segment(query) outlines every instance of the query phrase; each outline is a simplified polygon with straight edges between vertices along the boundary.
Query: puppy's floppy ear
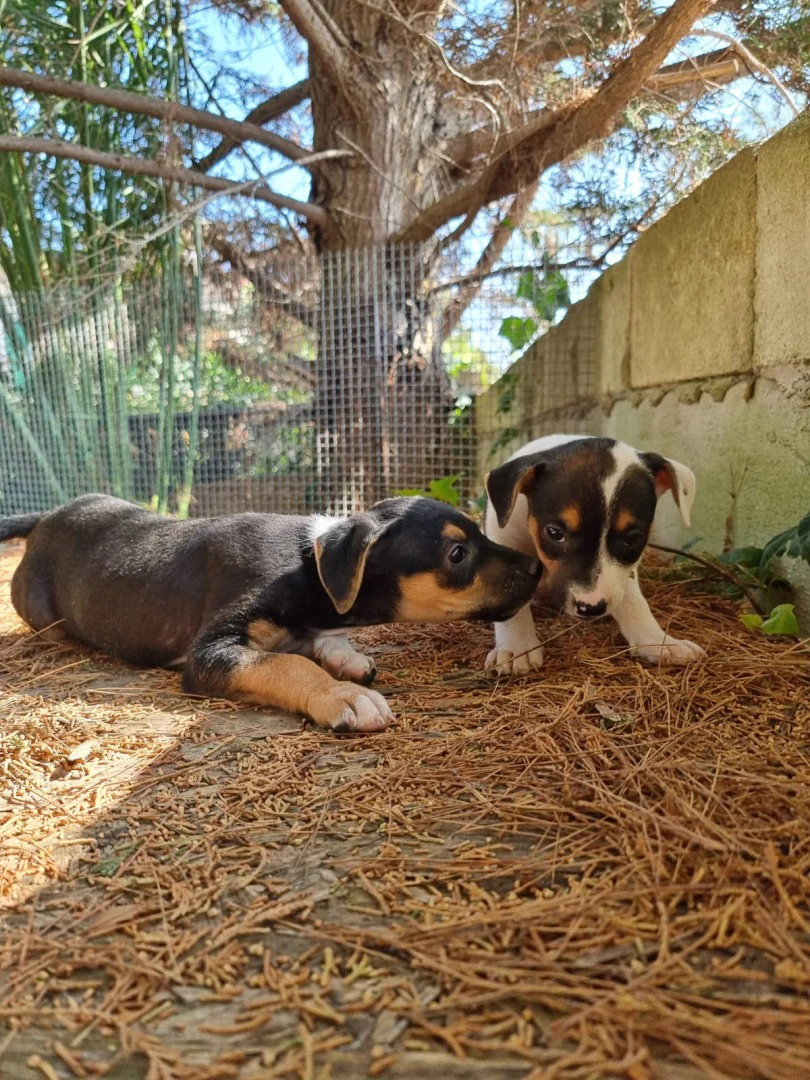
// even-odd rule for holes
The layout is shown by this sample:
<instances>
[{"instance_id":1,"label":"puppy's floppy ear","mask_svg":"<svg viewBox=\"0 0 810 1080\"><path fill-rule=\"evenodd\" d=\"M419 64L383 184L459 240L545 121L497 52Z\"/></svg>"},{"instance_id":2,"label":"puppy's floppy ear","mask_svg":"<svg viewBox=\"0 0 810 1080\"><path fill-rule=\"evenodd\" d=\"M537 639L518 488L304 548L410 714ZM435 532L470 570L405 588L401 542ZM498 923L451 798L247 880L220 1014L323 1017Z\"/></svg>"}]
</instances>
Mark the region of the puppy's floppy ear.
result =
<instances>
[{"instance_id":1,"label":"puppy's floppy ear","mask_svg":"<svg viewBox=\"0 0 810 1080\"><path fill-rule=\"evenodd\" d=\"M489 472L485 479L487 494L496 514L499 526L503 528L508 522L512 514L517 497L526 491L534 481L537 473L546 466L541 454L530 454L508 461Z\"/></svg>"},{"instance_id":2,"label":"puppy's floppy ear","mask_svg":"<svg viewBox=\"0 0 810 1080\"><path fill-rule=\"evenodd\" d=\"M696 477L690 468L674 460L665 458L655 453L641 453L640 457L654 477L656 494L659 498L665 491L671 490L682 519L686 526L690 526L690 515L696 492Z\"/></svg>"},{"instance_id":3,"label":"puppy's floppy ear","mask_svg":"<svg viewBox=\"0 0 810 1080\"><path fill-rule=\"evenodd\" d=\"M324 588L339 614L346 614L354 604L361 586L366 562L370 549L384 531L380 524L367 514L359 514L339 522L314 540L314 554L319 577Z\"/></svg>"}]
</instances>

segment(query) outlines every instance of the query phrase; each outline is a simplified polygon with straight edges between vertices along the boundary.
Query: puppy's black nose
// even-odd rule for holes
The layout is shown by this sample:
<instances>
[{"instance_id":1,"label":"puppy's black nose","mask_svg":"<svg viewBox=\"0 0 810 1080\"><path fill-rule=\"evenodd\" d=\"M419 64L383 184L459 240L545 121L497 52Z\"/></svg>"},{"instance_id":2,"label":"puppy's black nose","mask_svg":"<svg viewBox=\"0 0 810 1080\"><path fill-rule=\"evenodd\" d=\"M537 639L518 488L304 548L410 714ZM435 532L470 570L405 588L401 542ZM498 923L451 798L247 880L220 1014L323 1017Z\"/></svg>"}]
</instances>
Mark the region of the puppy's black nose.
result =
<instances>
[{"instance_id":1,"label":"puppy's black nose","mask_svg":"<svg viewBox=\"0 0 810 1080\"><path fill-rule=\"evenodd\" d=\"M527 564L526 569L527 573L534 577L540 577L542 568L538 559L533 559Z\"/></svg>"},{"instance_id":2,"label":"puppy's black nose","mask_svg":"<svg viewBox=\"0 0 810 1080\"><path fill-rule=\"evenodd\" d=\"M595 604L588 604L581 601L576 601L575 605L577 616L584 618L590 618L604 615L607 609L607 602L603 600Z\"/></svg>"}]
</instances>

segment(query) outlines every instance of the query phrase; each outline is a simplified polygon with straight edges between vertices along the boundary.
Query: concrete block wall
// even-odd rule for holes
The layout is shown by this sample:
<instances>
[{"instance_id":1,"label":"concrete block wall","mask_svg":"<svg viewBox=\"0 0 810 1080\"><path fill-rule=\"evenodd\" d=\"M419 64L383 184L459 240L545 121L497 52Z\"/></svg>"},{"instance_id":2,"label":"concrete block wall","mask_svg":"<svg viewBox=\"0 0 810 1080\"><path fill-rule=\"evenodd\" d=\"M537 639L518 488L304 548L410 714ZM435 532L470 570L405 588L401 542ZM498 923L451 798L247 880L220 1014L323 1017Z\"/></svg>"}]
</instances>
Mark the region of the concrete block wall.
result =
<instances>
[{"instance_id":1,"label":"concrete block wall","mask_svg":"<svg viewBox=\"0 0 810 1080\"><path fill-rule=\"evenodd\" d=\"M609 435L688 463L698 475L698 489L691 533L706 550L720 551L729 538L735 545L760 544L810 511L810 114L805 114L756 150L744 150L641 236L624 260L607 271L559 325L529 349L501 380L475 401L480 476L527 439L557 430ZM661 503L656 530L662 542L682 543L687 537L667 496ZM804 623L810 628L810 575L805 567L793 566Z\"/></svg>"}]
</instances>

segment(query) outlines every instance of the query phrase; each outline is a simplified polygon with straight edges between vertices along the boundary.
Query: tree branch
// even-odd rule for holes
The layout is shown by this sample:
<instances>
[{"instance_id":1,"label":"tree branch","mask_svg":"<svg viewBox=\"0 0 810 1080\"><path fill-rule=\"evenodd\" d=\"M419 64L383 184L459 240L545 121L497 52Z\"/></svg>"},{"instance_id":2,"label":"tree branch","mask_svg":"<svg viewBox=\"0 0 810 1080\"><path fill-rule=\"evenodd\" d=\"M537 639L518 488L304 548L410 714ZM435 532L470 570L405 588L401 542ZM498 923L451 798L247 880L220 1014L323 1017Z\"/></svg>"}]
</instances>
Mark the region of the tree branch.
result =
<instances>
[{"instance_id":1,"label":"tree branch","mask_svg":"<svg viewBox=\"0 0 810 1080\"><path fill-rule=\"evenodd\" d=\"M772 73L759 61L749 64L742 57L746 54L740 49L740 55L734 55L734 48L725 47L675 62L660 69L648 79L643 90L665 95L672 100L683 101L693 97L696 90L705 91L707 84L714 86L724 86L759 69L770 80ZM459 168L468 168L474 159L495 149L495 137L491 129L485 127L474 129L459 135L450 142L445 152L448 159ZM529 114L525 123L535 122L547 115L547 110L538 110ZM789 103L795 114L796 107L791 98ZM752 50L743 45L747 54L752 54ZM784 89L780 84L777 88L781 93Z\"/></svg>"},{"instance_id":2,"label":"tree branch","mask_svg":"<svg viewBox=\"0 0 810 1080\"><path fill-rule=\"evenodd\" d=\"M546 111L517 130L507 133L496 142L494 161L475 179L462 185L421 213L396 239L404 241L422 241L427 239L443 224L455 217L477 211L488 202L520 190L535 181L543 171L565 159L595 139L605 137L613 128L620 113L650 78L677 42L687 34L694 22L713 6L715 0L675 0L645 38L596 91L553 111Z\"/></svg>"},{"instance_id":3,"label":"tree branch","mask_svg":"<svg viewBox=\"0 0 810 1080\"><path fill-rule=\"evenodd\" d=\"M456 329L466 309L475 298L493 267L497 262L512 235L515 227L521 224L534 199L539 184L539 180L517 194L511 201L504 215L494 229L490 239L467 279L461 286L444 311L442 317L442 339L446 340Z\"/></svg>"},{"instance_id":4,"label":"tree branch","mask_svg":"<svg viewBox=\"0 0 810 1080\"><path fill-rule=\"evenodd\" d=\"M744 42L716 30L709 31L695 31L702 36L712 36L724 41L736 52L742 57L751 72L757 71L773 85L784 99L795 116L800 115L800 110L789 91L774 72L756 56L753 50L747 46Z\"/></svg>"},{"instance_id":5,"label":"tree branch","mask_svg":"<svg viewBox=\"0 0 810 1080\"><path fill-rule=\"evenodd\" d=\"M296 213L306 218L315 225L323 227L327 224L327 215L323 207L282 196L260 181L239 183L195 172L186 168L116 153L104 152L56 139L0 135L0 152L25 152L48 155L78 161L108 169L135 175L143 175L219 192L244 195Z\"/></svg>"},{"instance_id":6,"label":"tree branch","mask_svg":"<svg viewBox=\"0 0 810 1080\"><path fill-rule=\"evenodd\" d=\"M645 83L645 88L679 100L690 97L697 86L705 90L707 82L716 85L724 85L748 74L749 69L739 56L735 55L726 47L670 64L660 69Z\"/></svg>"},{"instance_id":7,"label":"tree branch","mask_svg":"<svg viewBox=\"0 0 810 1080\"><path fill-rule=\"evenodd\" d=\"M310 92L310 79L304 79L286 89L279 92L258 105L247 114L241 123L245 124L262 125L290 110L308 97ZM222 160L245 140L239 139L225 138L194 166L205 173Z\"/></svg>"},{"instance_id":8,"label":"tree branch","mask_svg":"<svg viewBox=\"0 0 810 1080\"><path fill-rule=\"evenodd\" d=\"M331 18L323 9L318 0L280 0L281 5L297 30L306 40L312 53L316 55L320 64L328 74L333 82L338 85L355 81L357 66L349 62L349 43Z\"/></svg>"},{"instance_id":9,"label":"tree branch","mask_svg":"<svg viewBox=\"0 0 810 1080\"><path fill-rule=\"evenodd\" d=\"M76 80L55 78L8 67L0 67L0 86L10 86L34 92L110 107L124 112L150 116L169 122L180 122L228 136L240 143L247 141L258 142L294 161L307 157L310 151L289 140L249 122L240 122L199 109L116 88L92 86Z\"/></svg>"},{"instance_id":10,"label":"tree branch","mask_svg":"<svg viewBox=\"0 0 810 1080\"><path fill-rule=\"evenodd\" d=\"M258 283L262 291L262 300L268 302L277 310L291 315L308 327L314 330L317 326L317 313L302 300L290 294L284 287L273 280L272 271L265 267L255 267L248 254L227 238L221 234L217 227L213 226L205 231L207 244L226 262L250 280Z\"/></svg>"}]
</instances>

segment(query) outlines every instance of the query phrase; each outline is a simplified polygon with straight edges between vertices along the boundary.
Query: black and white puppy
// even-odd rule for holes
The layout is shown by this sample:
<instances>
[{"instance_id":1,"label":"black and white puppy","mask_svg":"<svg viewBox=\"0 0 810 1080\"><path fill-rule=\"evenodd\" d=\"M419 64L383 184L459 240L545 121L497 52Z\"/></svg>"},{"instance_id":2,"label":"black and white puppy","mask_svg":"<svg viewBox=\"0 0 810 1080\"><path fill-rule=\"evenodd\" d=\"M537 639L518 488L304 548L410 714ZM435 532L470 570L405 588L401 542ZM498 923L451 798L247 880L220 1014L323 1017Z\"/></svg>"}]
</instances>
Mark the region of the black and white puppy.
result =
<instances>
[{"instance_id":1,"label":"black and white puppy","mask_svg":"<svg viewBox=\"0 0 810 1080\"><path fill-rule=\"evenodd\" d=\"M554 435L532 441L487 475L486 535L494 541L537 556L544 567L535 599L544 606L558 608L581 619L611 614L631 648L631 655L655 665L680 665L702 658L704 650L693 642L668 636L653 616L639 586L637 567L650 533L658 498L666 491L671 491L685 525L689 525L697 479L687 466L653 453L642 453L612 438ZM501 674L522 673L542 667L543 655L529 603L511 618L495 624L495 648L489 653L485 666Z\"/></svg>"},{"instance_id":2,"label":"black and white puppy","mask_svg":"<svg viewBox=\"0 0 810 1080\"><path fill-rule=\"evenodd\" d=\"M383 695L350 680L369 683L376 673L373 661L353 649L346 635L350 628L397 622L437 622L463 619L506 620L531 600L540 574L538 560L488 540L469 517L444 503L424 498L390 498L346 519L249 513L205 520L174 521L107 495L85 495L51 512L0 519L0 540L27 536L27 550L12 579L12 601L19 615L48 641L67 636L135 664L184 667L183 687L192 694L234 698L291 709L334 731L383 729L393 717Z\"/></svg>"}]
</instances>

